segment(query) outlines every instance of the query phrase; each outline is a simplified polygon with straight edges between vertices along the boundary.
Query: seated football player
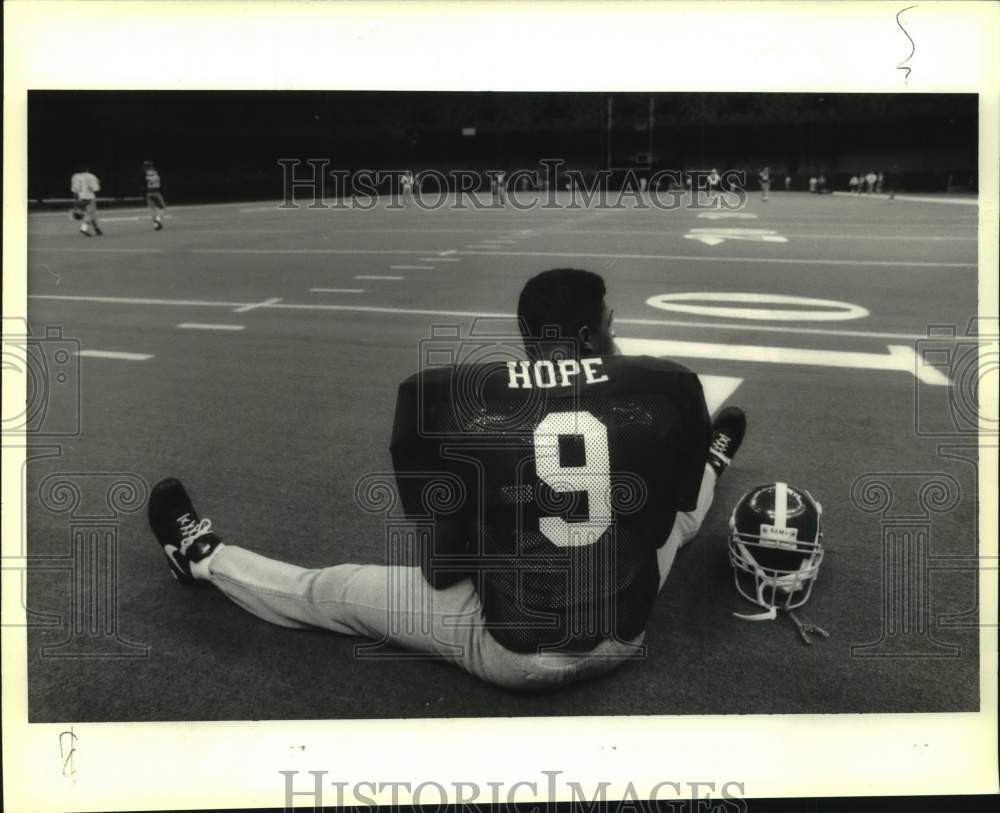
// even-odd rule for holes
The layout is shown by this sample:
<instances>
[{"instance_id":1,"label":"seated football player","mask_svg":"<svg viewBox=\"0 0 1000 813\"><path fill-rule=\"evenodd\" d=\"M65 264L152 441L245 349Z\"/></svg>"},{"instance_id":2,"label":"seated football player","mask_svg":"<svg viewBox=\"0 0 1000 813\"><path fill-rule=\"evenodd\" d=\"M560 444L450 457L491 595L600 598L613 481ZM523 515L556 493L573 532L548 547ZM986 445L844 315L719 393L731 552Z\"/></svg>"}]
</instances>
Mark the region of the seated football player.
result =
<instances>
[{"instance_id":1,"label":"seated football player","mask_svg":"<svg viewBox=\"0 0 1000 813\"><path fill-rule=\"evenodd\" d=\"M209 519L200 519L182 485L175 478L159 482L151 493L147 515L175 578L184 583L208 582L257 617L290 628L316 627L438 656L491 683L517 689L548 688L602 673L639 654L654 601L667 579L679 548L695 537L713 500L716 479L728 467L744 436L745 416L735 407L724 409L712 426L698 376L682 366L661 358L617 356L604 281L598 274L574 269L555 269L537 275L524 285L517 308L526 358L428 368L401 383L391 444L399 501L421 540L418 566L346 564L310 570L260 556L243 547L222 542Z\"/></svg>"}]
</instances>

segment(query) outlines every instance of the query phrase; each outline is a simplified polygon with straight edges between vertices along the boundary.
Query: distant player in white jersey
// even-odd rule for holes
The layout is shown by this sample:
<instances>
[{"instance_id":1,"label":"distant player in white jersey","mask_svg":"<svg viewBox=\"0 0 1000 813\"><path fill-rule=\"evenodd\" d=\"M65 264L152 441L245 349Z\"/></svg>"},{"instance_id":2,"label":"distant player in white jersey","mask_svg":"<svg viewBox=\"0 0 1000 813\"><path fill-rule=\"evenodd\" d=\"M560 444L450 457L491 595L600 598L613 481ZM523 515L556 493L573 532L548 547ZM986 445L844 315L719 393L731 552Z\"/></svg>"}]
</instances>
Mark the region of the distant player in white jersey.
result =
<instances>
[{"instance_id":1,"label":"distant player in white jersey","mask_svg":"<svg viewBox=\"0 0 1000 813\"><path fill-rule=\"evenodd\" d=\"M73 195L75 211L81 214L82 222L80 228L81 233L87 237L91 236L90 227L94 228L93 233L98 236L104 234L97 222L96 195L100 190L100 184L98 178L90 172L86 165L81 165L78 171L71 176L71 191Z\"/></svg>"},{"instance_id":2,"label":"distant player in white jersey","mask_svg":"<svg viewBox=\"0 0 1000 813\"><path fill-rule=\"evenodd\" d=\"M716 168L712 168L706 180L707 190L710 197L719 193L721 185L721 178Z\"/></svg>"},{"instance_id":3,"label":"distant player in white jersey","mask_svg":"<svg viewBox=\"0 0 1000 813\"><path fill-rule=\"evenodd\" d=\"M405 170L400 177L400 186L402 202L404 206L409 206L413 196L414 180L414 176L412 170Z\"/></svg>"},{"instance_id":4,"label":"distant player in white jersey","mask_svg":"<svg viewBox=\"0 0 1000 813\"><path fill-rule=\"evenodd\" d=\"M505 206L506 200L506 176L504 171L500 171L490 175L491 183L491 188L493 204L501 207Z\"/></svg>"},{"instance_id":5,"label":"distant player in white jersey","mask_svg":"<svg viewBox=\"0 0 1000 813\"><path fill-rule=\"evenodd\" d=\"M160 176L151 161L145 161L143 165L144 172L145 192L146 202L152 214L155 231L163 229L163 218L165 211L165 202L162 195L162 184Z\"/></svg>"},{"instance_id":6,"label":"distant player in white jersey","mask_svg":"<svg viewBox=\"0 0 1000 813\"><path fill-rule=\"evenodd\" d=\"M762 192L762 198L764 202L768 201L768 195L771 185L771 176L769 167L766 166L760 170L758 174L759 181Z\"/></svg>"}]
</instances>

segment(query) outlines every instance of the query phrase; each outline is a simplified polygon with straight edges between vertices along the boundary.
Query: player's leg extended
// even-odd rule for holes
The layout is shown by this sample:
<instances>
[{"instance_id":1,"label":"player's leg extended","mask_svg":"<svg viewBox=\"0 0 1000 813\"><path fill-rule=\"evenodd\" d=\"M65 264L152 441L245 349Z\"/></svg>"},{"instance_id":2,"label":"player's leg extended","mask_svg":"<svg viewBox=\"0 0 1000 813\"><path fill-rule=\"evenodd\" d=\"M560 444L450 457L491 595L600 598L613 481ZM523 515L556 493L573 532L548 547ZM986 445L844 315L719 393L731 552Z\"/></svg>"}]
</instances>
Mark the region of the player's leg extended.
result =
<instances>
[{"instance_id":1,"label":"player's leg extended","mask_svg":"<svg viewBox=\"0 0 1000 813\"><path fill-rule=\"evenodd\" d=\"M657 552L659 572L659 586L661 590L671 569L678 550L696 537L712 504L718 475L711 466L706 463L695 509L688 512L677 512L671 532L663 546Z\"/></svg>"},{"instance_id":2,"label":"player's leg extended","mask_svg":"<svg viewBox=\"0 0 1000 813\"><path fill-rule=\"evenodd\" d=\"M163 213L165 209L165 204L160 193L154 192L152 193L147 193L147 205L151 212L155 228L159 230L163 228Z\"/></svg>"},{"instance_id":3,"label":"player's leg extended","mask_svg":"<svg viewBox=\"0 0 1000 813\"><path fill-rule=\"evenodd\" d=\"M237 604L262 619L286 627L320 627L339 633L388 642L411 649L445 655L462 644L467 633L460 632L462 616L474 621L478 614L478 605L469 580L446 590L435 591L426 581L418 567L346 564L318 569L307 569L268 558L233 545L221 545L208 559L191 567L193 575L211 582Z\"/></svg>"},{"instance_id":4,"label":"player's leg extended","mask_svg":"<svg viewBox=\"0 0 1000 813\"><path fill-rule=\"evenodd\" d=\"M87 203L85 217L85 222L89 223L93 228L96 235L101 235L103 232L98 224L96 200L89 200Z\"/></svg>"},{"instance_id":5,"label":"player's leg extended","mask_svg":"<svg viewBox=\"0 0 1000 813\"><path fill-rule=\"evenodd\" d=\"M741 444L746 430L746 417L742 410L736 407L726 407L718 415L713 423L713 435L695 507L691 512L677 512L672 530L667 540L657 553L661 590L669 573L678 550L696 537L712 504L717 479L722 475L731 463Z\"/></svg>"},{"instance_id":6,"label":"player's leg extended","mask_svg":"<svg viewBox=\"0 0 1000 813\"><path fill-rule=\"evenodd\" d=\"M148 510L150 524L177 580L185 583L210 582L241 607L262 619L289 628L318 627L443 657L486 680L495 680L511 667L499 662L482 623L479 599L468 578L444 590L433 590L417 567L345 564L321 569L308 569L274 560L233 545L224 545L212 531L210 520L199 518L181 484L170 478L157 484L151 494Z\"/></svg>"}]
</instances>

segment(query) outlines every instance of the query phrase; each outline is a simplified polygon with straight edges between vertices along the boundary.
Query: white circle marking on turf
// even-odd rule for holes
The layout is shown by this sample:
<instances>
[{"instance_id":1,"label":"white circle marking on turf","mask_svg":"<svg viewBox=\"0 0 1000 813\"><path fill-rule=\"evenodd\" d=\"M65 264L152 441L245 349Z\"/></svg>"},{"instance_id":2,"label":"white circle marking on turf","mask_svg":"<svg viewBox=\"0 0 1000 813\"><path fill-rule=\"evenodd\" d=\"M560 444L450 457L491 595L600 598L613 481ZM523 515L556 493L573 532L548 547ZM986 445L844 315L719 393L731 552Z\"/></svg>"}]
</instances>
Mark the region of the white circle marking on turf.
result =
<instances>
[{"instance_id":1,"label":"white circle marking on turf","mask_svg":"<svg viewBox=\"0 0 1000 813\"><path fill-rule=\"evenodd\" d=\"M700 315L739 319L774 321L842 321L867 317L871 312L859 305L839 301L789 295L753 293L693 292L678 293L655 295L646 300L647 305L663 310ZM700 304L686 304L699 301L756 304L777 304L822 307L823 310L805 309L778 309L743 307L728 307Z\"/></svg>"}]
</instances>

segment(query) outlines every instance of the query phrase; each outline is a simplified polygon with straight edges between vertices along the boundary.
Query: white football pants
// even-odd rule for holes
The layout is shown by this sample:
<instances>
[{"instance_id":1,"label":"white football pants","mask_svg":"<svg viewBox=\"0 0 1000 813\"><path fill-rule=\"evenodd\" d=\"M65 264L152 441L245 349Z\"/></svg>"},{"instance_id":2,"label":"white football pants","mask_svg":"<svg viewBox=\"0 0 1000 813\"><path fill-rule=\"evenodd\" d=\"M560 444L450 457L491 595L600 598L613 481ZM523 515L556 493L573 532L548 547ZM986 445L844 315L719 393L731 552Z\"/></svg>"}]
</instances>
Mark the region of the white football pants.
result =
<instances>
[{"instance_id":1,"label":"white football pants","mask_svg":"<svg viewBox=\"0 0 1000 813\"><path fill-rule=\"evenodd\" d=\"M485 627L479 598L471 579L465 579L445 589L436 591L427 583L419 567L347 564L318 569L306 569L261 556L238 546L223 544L206 560L193 566L194 575L209 580L234 602L261 619L289 628L321 627L341 634L365 637L374 643L358 647L359 658L388 645L445 659L488 682L517 689L546 688L606 672L627 659L642 657L643 634L631 641L606 640L589 653L520 653L509 651L496 642ZM695 538L711 505L716 482L715 470L706 465L695 510L678 514L666 543L657 551L661 589L669 573L679 548Z\"/></svg>"}]
</instances>

